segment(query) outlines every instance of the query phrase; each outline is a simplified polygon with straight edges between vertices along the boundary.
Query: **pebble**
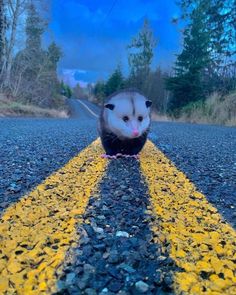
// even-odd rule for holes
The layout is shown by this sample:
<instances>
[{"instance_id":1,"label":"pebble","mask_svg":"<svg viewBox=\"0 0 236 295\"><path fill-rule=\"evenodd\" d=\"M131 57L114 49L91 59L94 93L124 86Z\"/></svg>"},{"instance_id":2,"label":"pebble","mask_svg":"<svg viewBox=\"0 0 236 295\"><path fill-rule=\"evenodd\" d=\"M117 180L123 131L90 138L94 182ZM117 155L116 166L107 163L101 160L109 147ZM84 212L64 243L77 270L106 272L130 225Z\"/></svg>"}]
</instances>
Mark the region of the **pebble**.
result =
<instances>
[{"instance_id":1,"label":"pebble","mask_svg":"<svg viewBox=\"0 0 236 295\"><path fill-rule=\"evenodd\" d=\"M129 273L135 273L136 272L135 269L128 265L124 263L123 263L119 265L119 268L124 270Z\"/></svg>"},{"instance_id":2,"label":"pebble","mask_svg":"<svg viewBox=\"0 0 236 295\"><path fill-rule=\"evenodd\" d=\"M132 197L128 195L125 195L120 198L124 201L128 201L132 199Z\"/></svg>"},{"instance_id":3,"label":"pebble","mask_svg":"<svg viewBox=\"0 0 236 295\"><path fill-rule=\"evenodd\" d=\"M149 289L149 285L142 281L139 281L135 283L135 286L136 290L140 293L146 293Z\"/></svg>"},{"instance_id":4,"label":"pebble","mask_svg":"<svg viewBox=\"0 0 236 295\"><path fill-rule=\"evenodd\" d=\"M119 255L117 250L114 250L110 252L109 255L108 262L113 264L114 263L118 263L120 260L120 255Z\"/></svg>"},{"instance_id":5,"label":"pebble","mask_svg":"<svg viewBox=\"0 0 236 295\"><path fill-rule=\"evenodd\" d=\"M104 233L104 229L102 228L96 227L98 228L94 228L94 230L96 233L103 234Z\"/></svg>"},{"instance_id":6,"label":"pebble","mask_svg":"<svg viewBox=\"0 0 236 295\"><path fill-rule=\"evenodd\" d=\"M168 258L166 257L161 255L159 257L158 255L158 260L159 262L163 262Z\"/></svg>"},{"instance_id":7,"label":"pebble","mask_svg":"<svg viewBox=\"0 0 236 295\"><path fill-rule=\"evenodd\" d=\"M72 272L73 273L68 273L66 276L66 284L72 284L72 283L76 276L76 274Z\"/></svg>"},{"instance_id":8,"label":"pebble","mask_svg":"<svg viewBox=\"0 0 236 295\"><path fill-rule=\"evenodd\" d=\"M124 231L117 231L116 233L116 237L124 237L129 238L130 236L128 232Z\"/></svg>"}]
</instances>

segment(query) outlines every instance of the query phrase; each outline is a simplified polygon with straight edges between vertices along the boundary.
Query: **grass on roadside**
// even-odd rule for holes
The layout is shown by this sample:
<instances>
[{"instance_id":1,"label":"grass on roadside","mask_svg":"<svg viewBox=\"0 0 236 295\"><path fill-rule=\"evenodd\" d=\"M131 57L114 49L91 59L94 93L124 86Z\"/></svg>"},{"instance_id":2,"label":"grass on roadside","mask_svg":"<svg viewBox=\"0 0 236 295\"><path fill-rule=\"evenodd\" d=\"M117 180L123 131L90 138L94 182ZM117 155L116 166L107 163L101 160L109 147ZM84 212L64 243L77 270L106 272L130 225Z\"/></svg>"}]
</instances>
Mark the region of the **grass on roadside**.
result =
<instances>
[{"instance_id":1,"label":"grass on roadside","mask_svg":"<svg viewBox=\"0 0 236 295\"><path fill-rule=\"evenodd\" d=\"M179 120L186 122L197 123L216 124L230 126L236 126L236 92L235 92L223 97L216 93L212 94L206 101L200 101L189 104L183 108L182 107L181 114Z\"/></svg>"},{"instance_id":2,"label":"grass on roadside","mask_svg":"<svg viewBox=\"0 0 236 295\"><path fill-rule=\"evenodd\" d=\"M2 96L0 96L0 117L13 117L17 116L24 117L42 117L63 118L67 118L68 116L68 112L66 108L67 107L56 109L42 108L38 106L29 104L23 104L22 102L11 100L13 99L7 99Z\"/></svg>"}]
</instances>

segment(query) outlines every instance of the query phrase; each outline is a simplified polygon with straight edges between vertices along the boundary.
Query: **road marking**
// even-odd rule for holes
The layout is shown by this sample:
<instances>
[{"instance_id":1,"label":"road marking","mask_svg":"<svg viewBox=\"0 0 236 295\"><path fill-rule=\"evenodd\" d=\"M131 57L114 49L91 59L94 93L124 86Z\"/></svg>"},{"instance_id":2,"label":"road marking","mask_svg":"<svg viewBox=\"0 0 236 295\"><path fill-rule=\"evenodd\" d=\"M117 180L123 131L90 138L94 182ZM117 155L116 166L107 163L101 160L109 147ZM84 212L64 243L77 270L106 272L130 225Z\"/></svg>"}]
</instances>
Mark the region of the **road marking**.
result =
<instances>
[{"instance_id":1,"label":"road marking","mask_svg":"<svg viewBox=\"0 0 236 295\"><path fill-rule=\"evenodd\" d=\"M91 110L86 104L79 100L77 101L84 106L91 114L97 118L99 117L96 113Z\"/></svg>"},{"instance_id":2,"label":"road marking","mask_svg":"<svg viewBox=\"0 0 236 295\"><path fill-rule=\"evenodd\" d=\"M233 228L225 222L215 208L209 203L204 195L197 191L194 186L183 173L178 170L164 154L157 149L149 140L141 154L140 161L141 170L147 182L149 189L151 204L150 213L155 216L155 220L151 226L154 234L155 242L166 245L166 251L170 253L171 258L175 260L178 266L182 268L184 272L179 272L175 274L175 288L176 294L217 295L236 294L236 234Z\"/></svg>"},{"instance_id":3,"label":"road marking","mask_svg":"<svg viewBox=\"0 0 236 295\"><path fill-rule=\"evenodd\" d=\"M100 155L103 151L99 140L98 139L71 160L63 167L49 177L33 191L19 201L8 208L3 215L0 222L0 294L20 294L24 295L39 294L44 294L56 291L56 281L55 270L60 271L67 250L71 247L75 246L78 238L76 233L75 224L82 222L81 216L84 212L91 193L101 179L106 168L106 160L101 159Z\"/></svg>"}]
</instances>

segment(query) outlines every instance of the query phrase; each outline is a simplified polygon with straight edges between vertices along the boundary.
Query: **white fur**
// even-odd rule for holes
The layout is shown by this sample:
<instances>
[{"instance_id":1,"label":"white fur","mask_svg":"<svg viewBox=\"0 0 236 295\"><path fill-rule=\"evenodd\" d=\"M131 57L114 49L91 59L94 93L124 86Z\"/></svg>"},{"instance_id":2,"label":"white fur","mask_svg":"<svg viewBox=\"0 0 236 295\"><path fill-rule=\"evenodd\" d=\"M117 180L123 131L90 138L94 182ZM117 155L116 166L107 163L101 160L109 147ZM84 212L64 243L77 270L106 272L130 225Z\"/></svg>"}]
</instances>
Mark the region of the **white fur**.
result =
<instances>
[{"instance_id":1,"label":"white fur","mask_svg":"<svg viewBox=\"0 0 236 295\"><path fill-rule=\"evenodd\" d=\"M129 92L125 93L120 93L110 99L108 103L116 105L113 110L105 108L104 114L107 122L107 125L112 132L121 138L135 138L134 133L133 135L134 130L137 130L139 134L138 136L142 135L146 131L150 124L150 108L147 108L145 103L147 99L143 96L137 93ZM123 119L124 115L129 117L129 122L124 122ZM143 121L141 123L138 119L139 115L143 117ZM133 107L135 110L135 114L133 114Z\"/></svg>"}]
</instances>

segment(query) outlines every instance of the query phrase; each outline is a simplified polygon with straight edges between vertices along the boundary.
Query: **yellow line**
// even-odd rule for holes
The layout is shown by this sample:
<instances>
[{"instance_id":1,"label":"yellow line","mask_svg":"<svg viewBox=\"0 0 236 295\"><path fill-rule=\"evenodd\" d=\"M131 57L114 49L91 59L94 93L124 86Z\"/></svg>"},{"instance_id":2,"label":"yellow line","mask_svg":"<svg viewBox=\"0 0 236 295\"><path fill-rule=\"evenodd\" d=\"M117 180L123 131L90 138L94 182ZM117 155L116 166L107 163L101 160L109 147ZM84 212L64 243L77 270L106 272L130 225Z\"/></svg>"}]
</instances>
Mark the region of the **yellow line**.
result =
<instances>
[{"instance_id":1,"label":"yellow line","mask_svg":"<svg viewBox=\"0 0 236 295\"><path fill-rule=\"evenodd\" d=\"M81 216L84 212L91 193L95 186L101 179L106 166L106 161L99 156L103 152L99 141L97 140L89 146L62 168L49 177L33 191L5 211L0 222L0 294L22 294L26 295L37 294L45 294L56 290L55 284L56 280L55 272L61 267L67 250L71 247L75 246L77 238L75 224L81 221Z\"/></svg>"},{"instance_id":2,"label":"yellow line","mask_svg":"<svg viewBox=\"0 0 236 295\"><path fill-rule=\"evenodd\" d=\"M149 141L141 155L140 162L142 172L146 179L149 189L151 200L151 213L156 217L152 227L156 242L161 243L166 242L170 244L170 249L163 249L169 252L172 259L174 259L179 267L183 268L183 272L177 272L175 275L174 285L176 294L192 294L217 295L236 294L236 278L235 274L236 270L236 234L233 228L229 224L225 223L220 215L217 211L207 200L204 195L197 191L193 184L189 181L185 175L181 172Z\"/></svg>"}]
</instances>

